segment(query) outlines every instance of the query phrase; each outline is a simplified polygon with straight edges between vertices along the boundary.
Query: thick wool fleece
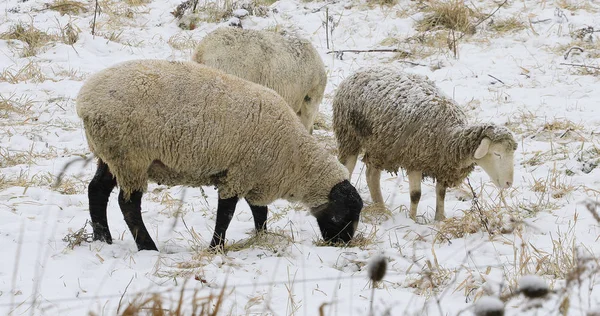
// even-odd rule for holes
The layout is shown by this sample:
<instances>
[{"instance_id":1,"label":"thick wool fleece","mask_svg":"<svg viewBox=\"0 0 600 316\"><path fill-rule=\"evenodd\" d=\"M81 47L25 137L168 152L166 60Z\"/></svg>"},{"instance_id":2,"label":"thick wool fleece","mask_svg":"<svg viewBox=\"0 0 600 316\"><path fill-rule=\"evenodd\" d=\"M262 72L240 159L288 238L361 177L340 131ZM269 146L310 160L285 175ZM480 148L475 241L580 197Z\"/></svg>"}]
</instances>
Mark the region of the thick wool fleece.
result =
<instances>
[{"instance_id":1,"label":"thick wool fleece","mask_svg":"<svg viewBox=\"0 0 600 316\"><path fill-rule=\"evenodd\" d=\"M266 205L279 198L302 202L311 208L327 202L330 189L347 178L347 170L309 135L282 98L270 89L193 62L173 62L158 60L136 60L116 65L91 76L80 90L76 104L78 116L82 117L90 150L109 166L117 181L127 195L134 191L146 191L148 179L168 185L202 186L216 185L221 198L244 197L253 205Z\"/></svg>"},{"instance_id":2,"label":"thick wool fleece","mask_svg":"<svg viewBox=\"0 0 600 316\"><path fill-rule=\"evenodd\" d=\"M324 65L318 53L309 41L290 36L284 37L274 32L226 27L222 27L206 35L199 44L192 58L195 61L265 86L274 90L285 99L289 106L296 112L307 129L311 129L319 109L327 81Z\"/></svg>"},{"instance_id":3,"label":"thick wool fleece","mask_svg":"<svg viewBox=\"0 0 600 316\"><path fill-rule=\"evenodd\" d=\"M337 141L341 158L357 154L364 148L363 161L379 169L395 172L401 167L409 171L422 171L425 176L432 177L449 187L459 184L474 168L474 154L484 137L488 137L494 142L504 142L516 149L516 143L511 132L504 127L491 124L469 125L464 113L456 103L439 91L433 82L422 76L404 73L397 69L385 67L374 67L360 70L343 81L339 86L333 101L333 126Z\"/></svg>"}]
</instances>

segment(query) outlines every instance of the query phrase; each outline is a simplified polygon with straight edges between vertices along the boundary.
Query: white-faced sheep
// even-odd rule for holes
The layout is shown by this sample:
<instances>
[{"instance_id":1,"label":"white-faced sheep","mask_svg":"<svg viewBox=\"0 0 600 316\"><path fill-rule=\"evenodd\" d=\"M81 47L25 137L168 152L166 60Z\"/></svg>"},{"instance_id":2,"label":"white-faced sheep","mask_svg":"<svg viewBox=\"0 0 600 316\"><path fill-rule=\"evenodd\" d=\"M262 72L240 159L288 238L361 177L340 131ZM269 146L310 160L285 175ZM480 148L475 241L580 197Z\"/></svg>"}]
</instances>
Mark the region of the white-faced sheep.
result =
<instances>
[{"instance_id":1,"label":"white-faced sheep","mask_svg":"<svg viewBox=\"0 0 600 316\"><path fill-rule=\"evenodd\" d=\"M196 49L192 59L197 62L253 82L263 85L272 89L282 96L298 116L305 127L312 133L313 125L319 110L319 106L322 100L327 81L324 65L318 53L309 41L291 36L283 36L271 31L243 29L227 27L222 27L210 33L203 38Z\"/></svg>"},{"instance_id":2,"label":"white-faced sheep","mask_svg":"<svg viewBox=\"0 0 600 316\"><path fill-rule=\"evenodd\" d=\"M504 188L511 186L513 179L514 155L517 145L512 134L507 128L492 124L469 124L464 113L456 103L440 92L433 82L422 76L404 73L399 70L387 67L374 67L360 70L344 80L338 87L333 102L333 127L339 149L339 159L352 174L359 154L364 149L363 161L366 165L367 183L374 203L384 203L380 186L380 170L395 172L400 168L406 169L408 175L411 204L409 217L416 219L417 206L421 196L421 181L423 176L434 178L436 182L436 220L444 219L444 201L446 189L461 183L477 165L481 166L497 187Z\"/></svg>"},{"instance_id":3,"label":"white-faced sheep","mask_svg":"<svg viewBox=\"0 0 600 316\"><path fill-rule=\"evenodd\" d=\"M250 205L257 231L265 229L267 205L280 198L305 204L316 218L324 240L336 242L347 242L353 237L362 207L362 201L356 190L349 182L346 168L323 148L308 133L282 98L270 89L193 62L172 62L157 60L140 60L122 63L106 69L90 77L79 91L76 103L77 113L82 120L90 149L99 159L98 170L90 183L88 192L94 239L112 243L106 216L107 201L112 190L118 183L120 190L118 201L125 220L135 239L138 249L157 250L145 227L141 215L141 199L149 180L168 185L206 186L213 185L217 187L219 196L215 231L210 247L223 247L226 230L232 218L238 198L245 198Z\"/></svg>"}]
</instances>

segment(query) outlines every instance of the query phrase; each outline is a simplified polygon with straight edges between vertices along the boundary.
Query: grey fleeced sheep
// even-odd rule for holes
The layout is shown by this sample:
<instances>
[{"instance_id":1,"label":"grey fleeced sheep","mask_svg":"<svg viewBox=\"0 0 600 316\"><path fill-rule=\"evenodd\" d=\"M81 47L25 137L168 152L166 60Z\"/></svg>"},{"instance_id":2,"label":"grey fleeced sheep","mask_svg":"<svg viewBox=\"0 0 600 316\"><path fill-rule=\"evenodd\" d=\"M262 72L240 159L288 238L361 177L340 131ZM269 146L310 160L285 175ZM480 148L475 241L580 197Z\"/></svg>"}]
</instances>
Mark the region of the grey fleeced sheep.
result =
<instances>
[{"instance_id":1,"label":"grey fleeced sheep","mask_svg":"<svg viewBox=\"0 0 600 316\"><path fill-rule=\"evenodd\" d=\"M204 186L216 185L219 196L216 225L211 247L223 247L226 230L233 215L238 198L245 198L250 205L257 230L264 230L268 204L279 198L304 203L315 217L325 240L347 242L353 237L362 207L362 200L354 187L349 183L347 170L309 135L282 98L270 89L193 62L172 62L157 60L140 60L125 62L103 70L89 78L80 90L76 104L77 113L82 120L90 149L99 159L97 172L90 184L88 192L94 239L112 243L106 216L106 208L109 195L116 185L120 185L119 204L139 249L157 250L143 223L141 215L141 199L149 180L168 185Z\"/></svg>"},{"instance_id":2,"label":"grey fleeced sheep","mask_svg":"<svg viewBox=\"0 0 600 316\"><path fill-rule=\"evenodd\" d=\"M291 36L283 36L273 32L264 30L256 30L222 27L206 35L199 44L192 58L195 61L250 81L263 85L272 89L282 96L298 116L305 127L312 133L313 125L319 110L319 106L322 100L327 81L324 65L318 53L309 41Z\"/></svg>"},{"instance_id":3,"label":"grey fleeced sheep","mask_svg":"<svg viewBox=\"0 0 600 316\"><path fill-rule=\"evenodd\" d=\"M411 202L410 217L415 220L418 203L421 195L421 181L423 176L434 178L436 182L436 220L444 220L444 201L446 188L460 184L474 168L475 163L481 166L496 186L503 188L511 186L513 179L514 155L517 145L511 132L504 127L492 124L469 124L464 113L456 103L441 93L433 82L422 76L404 73L399 70L387 67L375 67L360 70L346 79L338 86L333 103L333 127L339 149L339 158L352 175L359 153L364 150L363 160L367 168L367 183L374 203L384 203L380 187L380 170L395 172L400 168L406 169L408 176Z\"/></svg>"}]
</instances>

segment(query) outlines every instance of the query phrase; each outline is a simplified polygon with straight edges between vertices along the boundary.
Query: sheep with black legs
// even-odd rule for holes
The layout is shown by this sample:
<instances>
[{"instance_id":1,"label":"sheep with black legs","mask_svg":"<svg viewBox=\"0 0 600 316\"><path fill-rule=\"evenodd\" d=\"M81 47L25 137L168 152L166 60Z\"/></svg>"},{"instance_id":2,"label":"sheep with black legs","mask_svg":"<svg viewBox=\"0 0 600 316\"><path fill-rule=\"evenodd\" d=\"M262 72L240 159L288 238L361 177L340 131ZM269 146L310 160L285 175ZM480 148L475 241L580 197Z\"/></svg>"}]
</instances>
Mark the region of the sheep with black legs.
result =
<instances>
[{"instance_id":1,"label":"sheep with black legs","mask_svg":"<svg viewBox=\"0 0 600 316\"><path fill-rule=\"evenodd\" d=\"M226 230L232 218L238 199L243 197L249 203L257 230L264 230L268 205L277 199L303 202L316 218L323 238L328 241L346 243L353 237L362 207L362 200L354 187L349 183L347 170L309 135L282 98L270 89L193 62L172 62L157 60L139 60L122 63L101 71L88 79L79 92L76 103L77 113L82 120L90 149L99 159L97 171L89 186L88 192L94 239L111 243L112 239L107 222L106 211L109 195L116 185L120 186L118 201L125 220L140 250L158 250L145 227L141 215L141 200L149 180L168 185L204 186L213 185L217 187L219 196L215 231L210 247L223 247Z\"/></svg>"},{"instance_id":2,"label":"sheep with black legs","mask_svg":"<svg viewBox=\"0 0 600 316\"><path fill-rule=\"evenodd\" d=\"M322 61L318 53L309 41L292 36L283 36L271 31L222 27L206 35L198 45L193 55L192 60L265 86L275 90L288 104L298 116L302 123L312 135L314 121L317 116L327 82L326 72Z\"/></svg>"},{"instance_id":3,"label":"sheep with black legs","mask_svg":"<svg viewBox=\"0 0 600 316\"><path fill-rule=\"evenodd\" d=\"M388 67L363 68L347 78L339 85L333 100L333 128L337 140L340 160L352 175L359 153L364 150L363 161L366 165L367 183L374 203L384 203L380 186L380 170L395 172L400 168L407 170L411 203L409 217L416 219L417 206L421 196L421 181L423 176L434 178L436 182L436 208L435 221L444 219L444 199L447 188L460 184L470 173L476 164L482 167L497 187L504 188L511 186L513 179L514 155L517 145L512 134L507 128L493 124L469 124L461 108L452 100L440 92L433 82L422 76L404 73L400 70Z\"/></svg>"}]
</instances>

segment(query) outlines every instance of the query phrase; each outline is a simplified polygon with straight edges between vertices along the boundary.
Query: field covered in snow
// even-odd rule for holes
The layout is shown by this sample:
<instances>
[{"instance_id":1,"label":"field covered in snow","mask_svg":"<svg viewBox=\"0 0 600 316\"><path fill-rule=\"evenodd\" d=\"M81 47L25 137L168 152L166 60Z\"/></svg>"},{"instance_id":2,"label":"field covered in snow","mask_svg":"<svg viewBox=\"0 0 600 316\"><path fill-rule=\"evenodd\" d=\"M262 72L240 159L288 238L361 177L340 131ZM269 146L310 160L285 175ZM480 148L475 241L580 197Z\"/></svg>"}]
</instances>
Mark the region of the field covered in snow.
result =
<instances>
[{"instance_id":1,"label":"field covered in snow","mask_svg":"<svg viewBox=\"0 0 600 316\"><path fill-rule=\"evenodd\" d=\"M233 0L199 0L196 15L186 9L178 19L172 13L182 0L98 0L99 14L94 18L95 1L39 0L3 0L0 7L0 315L103 315L147 313L150 305L159 303L174 314L190 315L193 308L218 309L221 315L369 315L373 292L373 315L470 315L487 307L471 308L483 296L498 297L505 301L506 315L596 315L600 314L599 253L600 222L591 203L598 201L600 190L600 5L596 0L421 1L383 0L240 2ZM314 136L335 153L335 142L331 128L331 101L337 85L362 66L387 65L427 76L464 108L472 122L494 122L509 127L517 137L514 186L500 193L478 167L464 184L447 192L445 222L434 223L435 185L428 179L424 183L417 224L408 218L409 195L406 174L382 174L382 188L388 211L372 208L361 162L351 178L366 203L358 229L357 242L351 247L336 248L322 245L315 219L301 206L279 201L270 206L267 235L254 237L252 215L246 203L240 203L229 229L226 253L207 252L215 222L217 198L214 188L165 187L151 183L142 203L144 221L161 252L138 251L120 211L114 190L107 212L114 243L89 242L87 186L95 171L81 123L75 112L75 96L88 75L124 60L143 59L189 60L196 44L206 33L229 24L233 9L246 8L250 15L241 18L242 27L291 33L312 40L327 68L328 84ZM518 293L519 279L525 275L539 275L552 290L544 298L528 299ZM373 291L367 274L369 259L381 254L387 261L387 273ZM391 52L339 52L339 50L395 50ZM447 16L460 19L444 21Z\"/></svg>"}]
</instances>

